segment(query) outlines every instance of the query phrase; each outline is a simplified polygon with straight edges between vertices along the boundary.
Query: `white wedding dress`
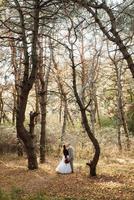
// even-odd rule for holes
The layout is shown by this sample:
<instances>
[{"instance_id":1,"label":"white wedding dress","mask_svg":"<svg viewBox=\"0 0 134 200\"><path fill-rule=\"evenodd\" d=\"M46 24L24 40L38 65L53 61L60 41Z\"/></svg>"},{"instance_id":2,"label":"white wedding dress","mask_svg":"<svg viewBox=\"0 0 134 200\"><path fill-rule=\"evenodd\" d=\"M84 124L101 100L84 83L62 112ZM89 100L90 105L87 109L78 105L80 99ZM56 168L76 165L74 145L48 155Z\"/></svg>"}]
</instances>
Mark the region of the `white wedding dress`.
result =
<instances>
[{"instance_id":1,"label":"white wedding dress","mask_svg":"<svg viewBox=\"0 0 134 200\"><path fill-rule=\"evenodd\" d=\"M65 163L65 158L63 155L63 157L56 169L56 172L64 174L67 174L72 172L70 163Z\"/></svg>"}]
</instances>

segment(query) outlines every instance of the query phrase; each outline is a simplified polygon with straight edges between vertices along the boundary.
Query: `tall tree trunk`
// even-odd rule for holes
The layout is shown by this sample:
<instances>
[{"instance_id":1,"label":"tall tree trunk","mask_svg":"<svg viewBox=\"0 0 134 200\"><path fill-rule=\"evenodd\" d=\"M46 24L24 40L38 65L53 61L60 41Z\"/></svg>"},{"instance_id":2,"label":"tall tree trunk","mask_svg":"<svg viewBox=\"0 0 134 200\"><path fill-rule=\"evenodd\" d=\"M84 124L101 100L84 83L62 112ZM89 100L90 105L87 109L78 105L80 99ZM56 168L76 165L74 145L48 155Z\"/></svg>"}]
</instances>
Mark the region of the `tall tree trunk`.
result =
<instances>
[{"instance_id":1,"label":"tall tree trunk","mask_svg":"<svg viewBox=\"0 0 134 200\"><path fill-rule=\"evenodd\" d=\"M126 120L124 110L122 109L121 113L122 111L122 119L123 127L126 139L127 150L131 149L130 148L130 144L129 133Z\"/></svg>"},{"instance_id":2,"label":"tall tree trunk","mask_svg":"<svg viewBox=\"0 0 134 200\"><path fill-rule=\"evenodd\" d=\"M84 46L84 40L83 29L82 27L81 36L81 42L80 57L81 65L82 69L81 76L81 83L82 89L81 96L81 100L84 106L85 102L85 87L87 83L87 73L85 59L85 58L84 54L85 56L84 52L85 54L84 49L85 51Z\"/></svg>"},{"instance_id":3,"label":"tall tree trunk","mask_svg":"<svg viewBox=\"0 0 134 200\"><path fill-rule=\"evenodd\" d=\"M0 123L1 125L4 114L3 110L4 106L2 96L3 89L1 89L0 92Z\"/></svg>"},{"instance_id":4,"label":"tall tree trunk","mask_svg":"<svg viewBox=\"0 0 134 200\"><path fill-rule=\"evenodd\" d=\"M37 75L37 78L35 82L35 93L36 97L34 98L36 98L35 107L36 113L40 113L39 104L39 79ZM35 118L35 122L36 124L40 122L40 115L37 115Z\"/></svg>"},{"instance_id":5,"label":"tall tree trunk","mask_svg":"<svg viewBox=\"0 0 134 200\"><path fill-rule=\"evenodd\" d=\"M16 114L17 102L17 98L16 89L13 85L13 105L12 118L12 124L15 125Z\"/></svg>"},{"instance_id":6,"label":"tall tree trunk","mask_svg":"<svg viewBox=\"0 0 134 200\"><path fill-rule=\"evenodd\" d=\"M122 149L121 140L121 133L120 129L122 125L123 127L126 139L127 148L129 151L130 145L129 135L128 131L125 115L124 108L123 103L124 105L123 100L122 85L121 81L122 73L122 64L121 62L119 66L118 63L116 60L116 51L113 59L112 57L111 57L109 52L109 56L115 67L116 79L117 91L116 95L117 103L117 117L118 139L119 149Z\"/></svg>"},{"instance_id":7,"label":"tall tree trunk","mask_svg":"<svg viewBox=\"0 0 134 200\"><path fill-rule=\"evenodd\" d=\"M14 40L10 40L10 41L9 45L10 43L11 53L11 61L14 73L15 79L15 87L13 87L13 93L14 105L12 119L12 123L15 123L16 122L15 118L16 120L16 113L18 109L20 100L21 92L21 79L22 79L21 75L23 66L22 65L23 49L21 48L17 51L16 44ZM17 146L18 156L23 156L24 147L23 143L19 137L17 133L18 141ZM19 59L17 59L17 53L19 54Z\"/></svg>"},{"instance_id":8,"label":"tall tree trunk","mask_svg":"<svg viewBox=\"0 0 134 200\"><path fill-rule=\"evenodd\" d=\"M40 102L41 118L41 125L40 140L40 162L43 163L45 162L46 158L46 153L45 155L46 151L46 115L47 109L46 111L47 101L47 94L45 94L44 88L43 84L42 86L42 91L44 91L43 95L42 93L40 97Z\"/></svg>"},{"instance_id":9,"label":"tall tree trunk","mask_svg":"<svg viewBox=\"0 0 134 200\"><path fill-rule=\"evenodd\" d=\"M90 114L91 128L92 133L95 134L95 123L96 119L95 118L96 110L95 105L94 98L96 95L95 87L92 82L91 87L90 96L91 100L90 107Z\"/></svg>"},{"instance_id":10,"label":"tall tree trunk","mask_svg":"<svg viewBox=\"0 0 134 200\"><path fill-rule=\"evenodd\" d=\"M68 100L64 101L64 111L63 122L61 136L61 144L62 146L64 141L66 129L67 119L67 113L68 115L67 110L67 101Z\"/></svg>"},{"instance_id":11,"label":"tall tree trunk","mask_svg":"<svg viewBox=\"0 0 134 200\"><path fill-rule=\"evenodd\" d=\"M101 127L101 123L100 114L98 106L98 101L97 96L96 94L95 101L95 105L96 109L97 119L100 129Z\"/></svg>"},{"instance_id":12,"label":"tall tree trunk","mask_svg":"<svg viewBox=\"0 0 134 200\"><path fill-rule=\"evenodd\" d=\"M62 94L60 94L60 102L59 115L59 121L61 124L62 116L62 109L63 103ZM59 94L60 92L60 88L58 88L59 90Z\"/></svg>"},{"instance_id":13,"label":"tall tree trunk","mask_svg":"<svg viewBox=\"0 0 134 200\"><path fill-rule=\"evenodd\" d=\"M39 71L38 76L39 74L40 88L40 102L41 120L41 124L40 141L40 162L43 163L45 162L46 158L46 125L47 107L47 102L48 88L48 84L50 72L51 66L51 57L49 62L48 67L45 59L45 63L43 63L43 38L40 38L41 42L42 41L40 45L40 53L39 57L40 57L39 67ZM46 43L46 39L45 41L45 45L47 45ZM46 65L47 67L45 67ZM45 47L46 49L46 46Z\"/></svg>"},{"instance_id":14,"label":"tall tree trunk","mask_svg":"<svg viewBox=\"0 0 134 200\"><path fill-rule=\"evenodd\" d=\"M70 120L73 125L73 122L69 113L68 108L67 93L65 90L64 85L61 74L60 75L60 70L58 69L58 65L55 59L53 49L52 52L52 59L54 67L56 71L56 79L58 87L58 88L60 95L60 121L61 123L61 118L62 114L61 116L62 111L62 107L64 104L64 108L63 121L61 135L61 142L59 146L60 147L62 146L65 138L65 135L67 123L68 116Z\"/></svg>"},{"instance_id":15,"label":"tall tree trunk","mask_svg":"<svg viewBox=\"0 0 134 200\"><path fill-rule=\"evenodd\" d=\"M120 119L117 119L117 129L118 139L118 143L119 151L122 151L122 147L121 136L121 128Z\"/></svg>"},{"instance_id":16,"label":"tall tree trunk","mask_svg":"<svg viewBox=\"0 0 134 200\"><path fill-rule=\"evenodd\" d=\"M37 74L38 65L37 46L38 33L39 25L39 7L40 3L38 0L34 1L33 8L33 15L30 20L33 20L32 36L31 43L31 62L30 64L29 55L29 51L27 39L26 26L24 14L21 5L18 0L14 0L15 5L17 9L19 15L22 39L23 49L24 66L23 71L23 76L21 84L20 93L20 94L17 98L17 106L16 121L17 137L23 141L27 155L28 161L28 168L31 170L37 169L38 167L37 159L36 154L34 140L33 134L29 134L31 133L25 129L24 125L25 119L25 115L28 97L29 93L32 88L36 78Z\"/></svg>"},{"instance_id":17,"label":"tall tree trunk","mask_svg":"<svg viewBox=\"0 0 134 200\"><path fill-rule=\"evenodd\" d=\"M75 97L78 104L81 112L82 122L88 136L93 144L95 151L93 158L89 164L88 162L88 164L90 168L90 176L96 176L96 167L99 159L100 153L100 147L98 142L95 136L92 132L90 128L86 113L86 108L82 103L77 91L76 80L76 71L75 67L76 69L74 62L73 52L72 51L72 55L71 59L72 63L72 67L73 83L73 88Z\"/></svg>"},{"instance_id":18,"label":"tall tree trunk","mask_svg":"<svg viewBox=\"0 0 134 200\"><path fill-rule=\"evenodd\" d=\"M120 152L122 150L121 135L122 118L122 111L121 113L122 107L122 94L121 90L122 92L121 77L121 69L118 69L118 67L116 63L113 64L115 64L115 68L117 81L117 91L116 95L117 103L117 126L118 140L118 144Z\"/></svg>"},{"instance_id":19,"label":"tall tree trunk","mask_svg":"<svg viewBox=\"0 0 134 200\"><path fill-rule=\"evenodd\" d=\"M17 135L23 142L25 146L26 151L28 160L28 169L33 170L38 168L37 157L36 158L35 146L33 133L31 134L26 130L23 124L24 122L26 105L27 105L28 92L27 92L23 90L22 91L20 98L19 105L17 109L16 120Z\"/></svg>"}]
</instances>

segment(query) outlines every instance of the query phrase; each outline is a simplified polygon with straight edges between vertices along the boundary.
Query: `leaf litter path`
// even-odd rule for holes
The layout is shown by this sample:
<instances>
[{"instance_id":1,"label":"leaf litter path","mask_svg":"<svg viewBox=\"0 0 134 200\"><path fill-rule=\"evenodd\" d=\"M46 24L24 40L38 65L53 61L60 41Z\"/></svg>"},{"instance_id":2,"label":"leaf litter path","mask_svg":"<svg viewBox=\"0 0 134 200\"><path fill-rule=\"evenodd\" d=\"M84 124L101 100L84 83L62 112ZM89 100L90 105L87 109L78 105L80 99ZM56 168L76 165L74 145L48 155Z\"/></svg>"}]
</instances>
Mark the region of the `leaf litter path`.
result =
<instances>
[{"instance_id":1,"label":"leaf litter path","mask_svg":"<svg viewBox=\"0 0 134 200\"><path fill-rule=\"evenodd\" d=\"M88 169L85 165L85 161L80 162L75 164L75 174L66 175L56 174L55 172L55 168L58 162L55 158L49 158L47 163L40 165L38 170L28 171L26 167L27 165L26 160L23 158L19 159L15 156L7 157L2 157L0 160L0 189L10 192L13 188L17 188L22 190L25 197L31 196L39 193L43 193L51 198L52 197L59 197L86 200L134 200L134 164L132 160L125 162L119 162L117 159L117 162L107 163L107 164L101 161L98 166L98 174L99 174L97 178L88 178Z\"/></svg>"}]
</instances>

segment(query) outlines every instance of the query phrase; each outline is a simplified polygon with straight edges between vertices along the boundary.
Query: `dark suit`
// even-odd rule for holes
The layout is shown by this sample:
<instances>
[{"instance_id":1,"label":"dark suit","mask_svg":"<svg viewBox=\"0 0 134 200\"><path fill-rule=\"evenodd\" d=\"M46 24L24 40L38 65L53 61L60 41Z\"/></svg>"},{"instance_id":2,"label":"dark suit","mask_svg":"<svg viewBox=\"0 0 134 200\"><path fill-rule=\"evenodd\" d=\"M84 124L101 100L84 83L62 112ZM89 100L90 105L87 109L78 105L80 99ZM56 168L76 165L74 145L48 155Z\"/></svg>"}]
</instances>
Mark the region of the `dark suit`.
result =
<instances>
[{"instance_id":1,"label":"dark suit","mask_svg":"<svg viewBox=\"0 0 134 200\"><path fill-rule=\"evenodd\" d=\"M68 148L69 158L72 171L73 173L74 169L73 164L74 156L73 149L70 145Z\"/></svg>"}]
</instances>

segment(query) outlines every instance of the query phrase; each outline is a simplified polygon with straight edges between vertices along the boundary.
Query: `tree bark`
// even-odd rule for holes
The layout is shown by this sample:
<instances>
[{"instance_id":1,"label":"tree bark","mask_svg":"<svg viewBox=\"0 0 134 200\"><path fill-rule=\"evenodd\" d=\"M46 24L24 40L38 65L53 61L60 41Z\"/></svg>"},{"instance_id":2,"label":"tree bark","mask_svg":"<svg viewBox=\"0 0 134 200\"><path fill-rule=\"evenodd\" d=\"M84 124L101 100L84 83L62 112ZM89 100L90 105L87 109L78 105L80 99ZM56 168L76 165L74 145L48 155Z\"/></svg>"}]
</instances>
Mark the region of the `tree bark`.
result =
<instances>
[{"instance_id":1,"label":"tree bark","mask_svg":"<svg viewBox=\"0 0 134 200\"><path fill-rule=\"evenodd\" d=\"M47 108L47 102L48 88L49 78L51 66L51 57L49 62L48 66L45 58L45 64L43 61L43 38L40 38L41 41L40 46L39 64L39 70L38 75L40 83L39 93L40 97L40 102L41 120L41 124L40 141L40 161L41 163L45 163L46 157L46 126ZM46 43L47 41L45 40L45 49L47 44ZM48 67L45 67L46 66Z\"/></svg>"},{"instance_id":2,"label":"tree bark","mask_svg":"<svg viewBox=\"0 0 134 200\"><path fill-rule=\"evenodd\" d=\"M42 93L40 97L40 101L41 117L41 125L40 140L40 162L43 163L45 162L46 158L46 115L47 109L46 111L47 101L47 94L45 94L45 91L43 95ZM42 84L42 91L44 91L44 87Z\"/></svg>"},{"instance_id":3,"label":"tree bark","mask_svg":"<svg viewBox=\"0 0 134 200\"><path fill-rule=\"evenodd\" d=\"M19 138L22 140L25 146L26 151L28 160L28 169L33 170L38 168L38 166L36 154L34 140L33 133L31 136L30 132L28 132L25 128L23 124L24 124L25 112L26 106L27 104L28 92L26 93L23 89L21 96L20 95L20 100L19 107L17 109L16 120L17 136Z\"/></svg>"},{"instance_id":4,"label":"tree bark","mask_svg":"<svg viewBox=\"0 0 134 200\"><path fill-rule=\"evenodd\" d=\"M52 59L54 67L56 71L56 79L57 77L56 82L57 82L58 88L60 95L60 121L61 123L61 118L62 114L61 116L62 111L62 107L64 104L64 109L63 120L61 134L61 141L60 148L63 145L65 137L67 122L68 116L70 120L73 125L73 122L70 115L69 114L68 108L67 93L64 87L64 85L61 74L60 75L60 70L58 69L58 65L55 59L54 54L52 49Z\"/></svg>"},{"instance_id":5,"label":"tree bark","mask_svg":"<svg viewBox=\"0 0 134 200\"><path fill-rule=\"evenodd\" d=\"M4 105L2 97L3 88L2 90L1 88L0 93L0 123L1 125L4 113L3 111Z\"/></svg>"},{"instance_id":6,"label":"tree bark","mask_svg":"<svg viewBox=\"0 0 134 200\"><path fill-rule=\"evenodd\" d=\"M35 92L36 98L35 96L36 100L35 105L35 109L36 113L40 113L40 109L39 106L40 108L39 103L39 79L37 75L37 79L35 81ZM36 123L40 123L40 115L37 115L35 119L35 123L38 124Z\"/></svg>"},{"instance_id":7,"label":"tree bark","mask_svg":"<svg viewBox=\"0 0 134 200\"><path fill-rule=\"evenodd\" d=\"M121 139L121 131L120 129L122 125L124 130L124 131L126 139L127 148L129 151L130 145L129 135L128 131L127 124L125 116L124 108L123 103L124 105L123 100L122 85L121 81L122 73L122 64L121 62L119 66L118 63L116 60L116 51L113 59L112 57L111 57L109 52L109 56L114 65L115 69L116 77L116 82L117 90L116 94L117 106L117 121L118 137L118 141L119 149L122 150Z\"/></svg>"},{"instance_id":8,"label":"tree bark","mask_svg":"<svg viewBox=\"0 0 134 200\"><path fill-rule=\"evenodd\" d=\"M13 85L13 105L12 118L12 124L15 125L16 114L17 102L17 98L16 89Z\"/></svg>"},{"instance_id":9,"label":"tree bark","mask_svg":"<svg viewBox=\"0 0 134 200\"><path fill-rule=\"evenodd\" d=\"M68 115L67 110L67 101L65 101L64 104L64 109L63 122L61 136L61 147L63 144L64 140L66 131L67 119L67 113Z\"/></svg>"},{"instance_id":10,"label":"tree bark","mask_svg":"<svg viewBox=\"0 0 134 200\"><path fill-rule=\"evenodd\" d=\"M89 125L87 117L85 108L82 103L77 91L76 80L76 71L75 67L76 68L74 63L73 54L71 58L72 63L72 67L73 83L73 88L75 97L78 104L81 112L82 122L85 129L87 133L87 134L91 141L94 147L95 151L93 158L89 165L90 169L90 176L96 176L96 167L99 159L100 153L100 147L98 142L95 136L92 132Z\"/></svg>"},{"instance_id":11,"label":"tree bark","mask_svg":"<svg viewBox=\"0 0 134 200\"><path fill-rule=\"evenodd\" d=\"M37 73L38 62L37 51L37 43L39 24L39 6L40 2L37 0L34 3L33 14L32 18L33 22L32 36L31 45L31 62L30 64L29 57L29 53L27 41L26 26L23 10L20 5L18 1L19 0L14 0L14 2L17 8L17 10L19 14L21 31L23 48L24 54L24 71L20 89L20 94L17 98L17 108L16 121L17 137L23 141L26 150L28 161L28 168L31 170L37 169L38 167L37 159L36 154L34 140L33 135L31 135L29 131L28 132L24 126L25 118L25 114L27 103L29 93L35 81Z\"/></svg>"}]
</instances>

